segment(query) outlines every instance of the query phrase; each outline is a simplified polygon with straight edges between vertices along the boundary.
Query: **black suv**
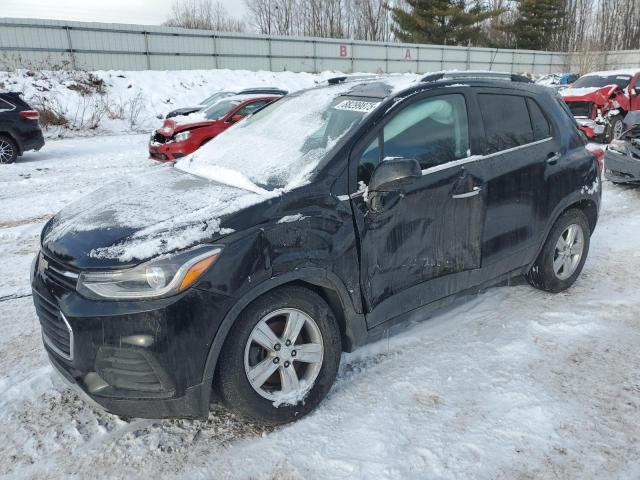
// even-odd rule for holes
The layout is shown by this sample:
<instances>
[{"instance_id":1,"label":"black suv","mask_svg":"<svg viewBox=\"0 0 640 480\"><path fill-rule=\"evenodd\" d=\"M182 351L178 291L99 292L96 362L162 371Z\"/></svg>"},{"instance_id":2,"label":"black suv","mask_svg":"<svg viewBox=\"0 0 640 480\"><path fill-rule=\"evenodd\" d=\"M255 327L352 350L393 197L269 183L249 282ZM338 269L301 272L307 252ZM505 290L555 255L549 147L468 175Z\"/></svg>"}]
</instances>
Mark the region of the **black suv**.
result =
<instances>
[{"instance_id":1,"label":"black suv","mask_svg":"<svg viewBox=\"0 0 640 480\"><path fill-rule=\"evenodd\" d=\"M0 164L13 162L27 150L39 150L44 144L44 139L39 124L39 113L31 108L20 96L18 92L0 92Z\"/></svg>"},{"instance_id":2,"label":"black suv","mask_svg":"<svg viewBox=\"0 0 640 480\"><path fill-rule=\"evenodd\" d=\"M289 422L315 409L336 379L341 353L380 337L397 323L422 318L476 291L523 274L534 287L557 293L571 286L582 270L599 213L602 157L589 152L563 102L553 90L527 83L492 80L410 82L402 77L385 77L354 83L342 82L288 95L239 123L173 167L155 167L152 173L111 184L58 213L42 230L41 249L32 267L33 296L50 360L63 375L109 411L132 417L207 416L210 398L220 398L230 408L251 419L270 424Z\"/></svg>"}]
</instances>

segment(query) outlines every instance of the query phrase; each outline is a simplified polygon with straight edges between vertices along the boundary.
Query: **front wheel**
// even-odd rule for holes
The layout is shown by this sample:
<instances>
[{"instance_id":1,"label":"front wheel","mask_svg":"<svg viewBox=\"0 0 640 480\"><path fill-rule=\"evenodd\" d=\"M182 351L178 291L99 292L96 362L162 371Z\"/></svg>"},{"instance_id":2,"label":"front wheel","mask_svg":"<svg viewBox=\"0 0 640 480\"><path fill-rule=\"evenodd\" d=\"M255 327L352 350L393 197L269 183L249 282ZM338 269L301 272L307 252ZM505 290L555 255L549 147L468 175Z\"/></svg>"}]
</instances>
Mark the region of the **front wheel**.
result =
<instances>
[{"instance_id":1,"label":"front wheel","mask_svg":"<svg viewBox=\"0 0 640 480\"><path fill-rule=\"evenodd\" d=\"M609 119L609 123L606 134L606 140L609 144L611 141L620 137L624 131L624 127L623 116L617 115Z\"/></svg>"},{"instance_id":2,"label":"front wheel","mask_svg":"<svg viewBox=\"0 0 640 480\"><path fill-rule=\"evenodd\" d=\"M584 213L576 209L571 209L562 214L552 228L542 250L533 266L526 276L530 284L536 288L554 293L564 291L573 284L581 272L587 257L590 244L590 229L588 221Z\"/></svg>"},{"instance_id":3,"label":"front wheel","mask_svg":"<svg viewBox=\"0 0 640 480\"><path fill-rule=\"evenodd\" d=\"M335 380L341 355L341 339L335 316L328 305L318 294L303 287L291 286L276 289L260 297L247 307L229 333L220 357L216 386L224 403L228 408L253 421L270 425L287 423L297 419L313 410L324 398Z\"/></svg>"}]
</instances>

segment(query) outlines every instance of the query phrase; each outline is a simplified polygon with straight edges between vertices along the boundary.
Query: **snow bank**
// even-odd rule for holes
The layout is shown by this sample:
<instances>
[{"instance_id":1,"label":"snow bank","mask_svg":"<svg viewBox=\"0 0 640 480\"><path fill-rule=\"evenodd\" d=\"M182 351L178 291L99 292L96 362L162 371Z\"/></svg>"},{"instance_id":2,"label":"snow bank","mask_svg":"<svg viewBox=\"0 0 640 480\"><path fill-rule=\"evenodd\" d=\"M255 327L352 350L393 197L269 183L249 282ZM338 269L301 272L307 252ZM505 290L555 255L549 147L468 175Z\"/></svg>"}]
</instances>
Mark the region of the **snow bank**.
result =
<instances>
[{"instance_id":1,"label":"snow bank","mask_svg":"<svg viewBox=\"0 0 640 480\"><path fill-rule=\"evenodd\" d=\"M149 131L160 126L165 114L176 108L197 105L212 94L222 90L236 91L253 87L277 87L291 92L312 87L322 81L341 74L339 72L307 73L228 70L142 71L43 71L17 70L9 72L0 72L0 90L21 91L25 99L32 107L47 111L54 124L44 132L47 137L103 133L111 134Z\"/></svg>"}]
</instances>

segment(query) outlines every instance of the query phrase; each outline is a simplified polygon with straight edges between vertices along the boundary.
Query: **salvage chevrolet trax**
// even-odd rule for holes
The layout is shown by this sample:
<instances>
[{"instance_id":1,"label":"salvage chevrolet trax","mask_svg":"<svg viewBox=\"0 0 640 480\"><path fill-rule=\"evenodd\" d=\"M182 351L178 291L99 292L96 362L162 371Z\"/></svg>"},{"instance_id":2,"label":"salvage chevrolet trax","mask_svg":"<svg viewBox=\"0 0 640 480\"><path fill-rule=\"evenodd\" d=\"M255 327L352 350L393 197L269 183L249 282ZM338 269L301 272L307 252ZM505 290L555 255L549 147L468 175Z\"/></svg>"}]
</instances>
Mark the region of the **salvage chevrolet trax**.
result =
<instances>
[{"instance_id":1,"label":"salvage chevrolet trax","mask_svg":"<svg viewBox=\"0 0 640 480\"><path fill-rule=\"evenodd\" d=\"M341 354L379 337L396 323L423 318L462 297L515 276L524 275L534 287L557 293L571 286L583 268L600 206L601 156L589 153L566 106L552 89L508 80L446 80L409 82L405 77L381 77L352 83L343 82L289 95L247 118L174 166L155 166L150 173L109 185L58 213L44 228L32 273L33 296L46 349L55 368L110 413L138 417L207 416L210 399L221 399L229 408L254 421L270 424L289 422L315 409L335 381Z\"/></svg>"}]
</instances>

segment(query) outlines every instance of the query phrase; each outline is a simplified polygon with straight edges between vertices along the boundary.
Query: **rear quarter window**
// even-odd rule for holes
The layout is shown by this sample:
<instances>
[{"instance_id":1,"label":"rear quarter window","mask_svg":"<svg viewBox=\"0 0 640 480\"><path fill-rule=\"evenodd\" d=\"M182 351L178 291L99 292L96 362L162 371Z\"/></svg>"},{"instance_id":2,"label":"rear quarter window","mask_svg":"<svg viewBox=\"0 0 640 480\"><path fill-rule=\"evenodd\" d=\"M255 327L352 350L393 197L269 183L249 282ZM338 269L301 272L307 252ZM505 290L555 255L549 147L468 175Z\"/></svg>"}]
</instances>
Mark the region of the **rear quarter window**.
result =
<instances>
[{"instance_id":1,"label":"rear quarter window","mask_svg":"<svg viewBox=\"0 0 640 480\"><path fill-rule=\"evenodd\" d=\"M536 101L528 97L526 100L531 120L533 131L533 137L534 141L545 139L551 136L551 128L549 123L541 108Z\"/></svg>"},{"instance_id":2,"label":"rear quarter window","mask_svg":"<svg viewBox=\"0 0 640 480\"><path fill-rule=\"evenodd\" d=\"M525 97L516 95L502 94L479 94L478 97L486 135L486 153L491 154L533 142L534 134Z\"/></svg>"}]
</instances>

